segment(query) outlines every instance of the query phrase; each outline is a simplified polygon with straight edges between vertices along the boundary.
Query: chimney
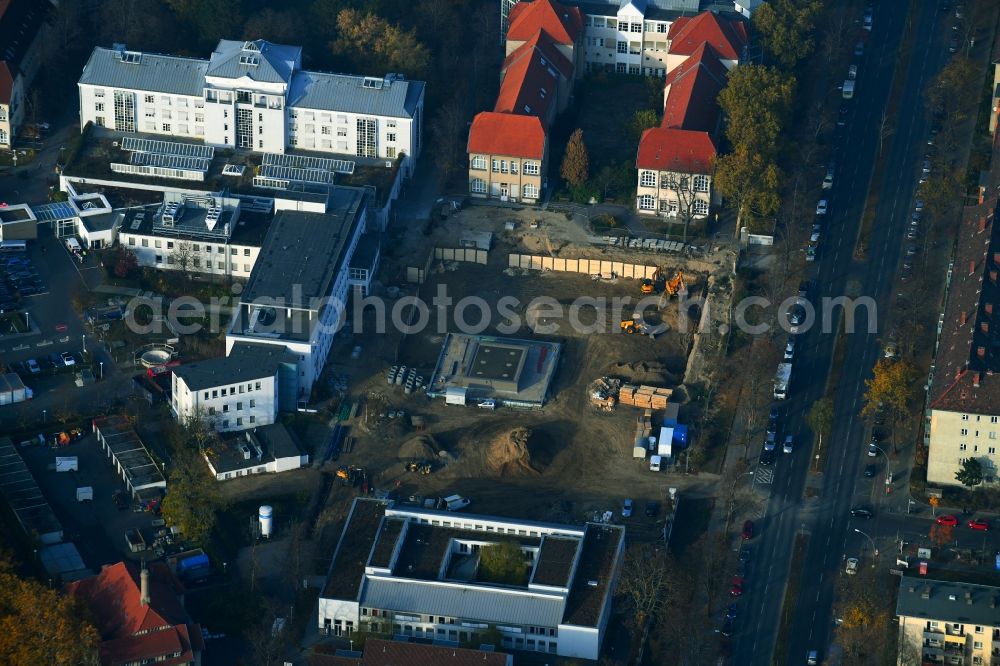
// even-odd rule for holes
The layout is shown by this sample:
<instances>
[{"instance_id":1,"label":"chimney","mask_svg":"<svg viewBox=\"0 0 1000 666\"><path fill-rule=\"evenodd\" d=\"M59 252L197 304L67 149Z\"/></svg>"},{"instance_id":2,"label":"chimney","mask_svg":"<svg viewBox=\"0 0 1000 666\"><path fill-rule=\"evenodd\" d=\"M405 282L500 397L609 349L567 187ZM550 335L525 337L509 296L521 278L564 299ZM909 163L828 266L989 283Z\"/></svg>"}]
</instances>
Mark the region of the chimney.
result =
<instances>
[{"instance_id":1,"label":"chimney","mask_svg":"<svg viewBox=\"0 0 1000 666\"><path fill-rule=\"evenodd\" d=\"M989 333L989 322L987 321L981 321L980 324L980 328L983 333Z\"/></svg>"},{"instance_id":2,"label":"chimney","mask_svg":"<svg viewBox=\"0 0 1000 666\"><path fill-rule=\"evenodd\" d=\"M966 602L968 605L972 605L973 601L971 592L967 591L965 593L965 598Z\"/></svg>"},{"instance_id":3,"label":"chimney","mask_svg":"<svg viewBox=\"0 0 1000 666\"><path fill-rule=\"evenodd\" d=\"M971 275L975 273L975 262L974 260L970 260L969 265L969 275Z\"/></svg>"},{"instance_id":4,"label":"chimney","mask_svg":"<svg viewBox=\"0 0 1000 666\"><path fill-rule=\"evenodd\" d=\"M144 560L143 559L140 575L140 603L143 607L149 605L150 600L149 595L149 573Z\"/></svg>"}]
</instances>

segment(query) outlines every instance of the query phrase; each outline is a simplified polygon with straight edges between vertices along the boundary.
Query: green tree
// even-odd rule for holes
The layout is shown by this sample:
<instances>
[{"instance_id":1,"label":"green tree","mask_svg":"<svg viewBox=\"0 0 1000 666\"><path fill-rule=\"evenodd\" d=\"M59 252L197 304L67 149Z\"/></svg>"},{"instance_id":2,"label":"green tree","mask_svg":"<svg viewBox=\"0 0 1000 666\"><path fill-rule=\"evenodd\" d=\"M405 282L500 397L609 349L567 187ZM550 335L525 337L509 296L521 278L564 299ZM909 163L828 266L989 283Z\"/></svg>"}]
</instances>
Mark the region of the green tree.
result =
<instances>
[{"instance_id":1,"label":"green tree","mask_svg":"<svg viewBox=\"0 0 1000 666\"><path fill-rule=\"evenodd\" d=\"M649 109L642 109L635 112L630 122L629 128L632 141L637 143L645 130L655 127L660 123L659 118L655 110Z\"/></svg>"},{"instance_id":2,"label":"green tree","mask_svg":"<svg viewBox=\"0 0 1000 666\"><path fill-rule=\"evenodd\" d=\"M582 129L578 128L571 135L565 151L560 171L562 177L570 186L579 187L587 182L589 175L589 158L587 149L583 139Z\"/></svg>"},{"instance_id":3,"label":"green tree","mask_svg":"<svg viewBox=\"0 0 1000 666\"><path fill-rule=\"evenodd\" d=\"M955 479L967 487L972 487L980 485L983 481L984 477L982 464L976 458L967 458L962 464L961 468L955 475Z\"/></svg>"},{"instance_id":4,"label":"green tree","mask_svg":"<svg viewBox=\"0 0 1000 666\"><path fill-rule=\"evenodd\" d=\"M480 548L479 561L478 578L486 581L514 585L523 585L526 579L527 567L524 556L516 542L511 540L506 540Z\"/></svg>"},{"instance_id":5,"label":"green tree","mask_svg":"<svg viewBox=\"0 0 1000 666\"><path fill-rule=\"evenodd\" d=\"M744 146L740 146L730 153L716 158L715 183L721 193L729 199L729 204L737 212L736 229L738 234L740 228L748 224L752 228L752 220L773 216L781 205L780 190L782 178L781 173L776 164L751 148Z\"/></svg>"},{"instance_id":6,"label":"green tree","mask_svg":"<svg viewBox=\"0 0 1000 666\"><path fill-rule=\"evenodd\" d=\"M752 22L755 29L760 34L763 45L767 52L786 68L792 68L801 60L809 56L814 48L815 21L823 6L818 0L768 0L757 9L753 15Z\"/></svg>"},{"instance_id":7,"label":"green tree","mask_svg":"<svg viewBox=\"0 0 1000 666\"><path fill-rule=\"evenodd\" d=\"M750 63L736 68L729 74L726 87L719 94L719 103L727 118L726 135L735 150L744 148L769 158L777 155L779 140L790 112L795 89L795 78L774 68Z\"/></svg>"},{"instance_id":8,"label":"green tree","mask_svg":"<svg viewBox=\"0 0 1000 666\"><path fill-rule=\"evenodd\" d=\"M205 462L198 453L189 449L178 452L173 459L173 465L167 476L168 484L168 491L162 503L162 513L168 523L178 527L185 538L195 542L204 542L214 527L217 510L222 507L216 480L210 474ZM212 457L211 445L204 448L206 456Z\"/></svg>"},{"instance_id":9,"label":"green tree","mask_svg":"<svg viewBox=\"0 0 1000 666\"><path fill-rule=\"evenodd\" d=\"M819 445L817 450L821 449L823 435L829 433L833 425L834 413L834 403L833 398L829 396L825 396L814 403L812 407L806 415L806 421L817 437Z\"/></svg>"},{"instance_id":10,"label":"green tree","mask_svg":"<svg viewBox=\"0 0 1000 666\"><path fill-rule=\"evenodd\" d=\"M22 578L14 574L14 565L7 554L0 554L0 654L4 655L3 663L10 666L34 666L40 664L59 666L72 666L97 664L97 631L84 620L82 610L72 597L64 596L35 580Z\"/></svg>"},{"instance_id":11,"label":"green tree","mask_svg":"<svg viewBox=\"0 0 1000 666\"><path fill-rule=\"evenodd\" d=\"M916 370L910 362L904 359L883 359L878 360L873 370L873 378L866 380L865 404L861 414L867 416L874 413L878 408L880 403L897 414L903 413L906 409L913 392L913 382L916 376Z\"/></svg>"}]
</instances>

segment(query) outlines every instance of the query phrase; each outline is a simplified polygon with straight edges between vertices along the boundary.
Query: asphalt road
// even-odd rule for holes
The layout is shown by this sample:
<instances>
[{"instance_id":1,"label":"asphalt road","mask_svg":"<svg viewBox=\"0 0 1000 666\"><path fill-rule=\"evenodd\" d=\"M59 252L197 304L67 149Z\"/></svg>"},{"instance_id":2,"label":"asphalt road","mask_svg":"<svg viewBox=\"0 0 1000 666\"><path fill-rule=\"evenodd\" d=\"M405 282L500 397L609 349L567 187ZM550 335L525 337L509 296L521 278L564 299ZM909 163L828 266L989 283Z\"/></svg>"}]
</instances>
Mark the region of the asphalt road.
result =
<instances>
[{"instance_id":1,"label":"asphalt road","mask_svg":"<svg viewBox=\"0 0 1000 666\"><path fill-rule=\"evenodd\" d=\"M859 416L865 383L880 350L879 327L870 333L868 312L857 309L835 400L835 420L819 499L802 501L809 461L805 454L779 455L769 487L758 482L757 487L770 493L748 564L741 611L742 619L734 645L733 663L771 666L796 534L810 534L786 652L788 664L804 663L809 649L825 654L831 637L833 589L845 553L858 554L868 539L856 533L848 511L855 503L855 490L871 492L871 480L862 477L868 439L864 421ZM855 262L852 257L870 179L879 148L880 127L898 57L898 48L908 20L905 1L897 0L876 5L874 27L863 56L854 60L859 64L857 89L846 127L834 151L837 168L835 185L828 195L830 212L825 216L823 242L813 278L816 287L809 300L817 304L822 297L865 295L874 298L878 313L887 313L924 145L923 87L946 57L945 37L937 11L923 11L916 29L916 49L908 71L899 73L906 81L893 132L883 148L889 151L886 177L865 262ZM789 399L780 405L783 417L779 427L779 442L786 433L805 433L804 413L825 392L837 327L835 322L803 333L798 342ZM831 86L839 81L840 73L831 73ZM872 520L859 528L869 532Z\"/></svg>"}]
</instances>

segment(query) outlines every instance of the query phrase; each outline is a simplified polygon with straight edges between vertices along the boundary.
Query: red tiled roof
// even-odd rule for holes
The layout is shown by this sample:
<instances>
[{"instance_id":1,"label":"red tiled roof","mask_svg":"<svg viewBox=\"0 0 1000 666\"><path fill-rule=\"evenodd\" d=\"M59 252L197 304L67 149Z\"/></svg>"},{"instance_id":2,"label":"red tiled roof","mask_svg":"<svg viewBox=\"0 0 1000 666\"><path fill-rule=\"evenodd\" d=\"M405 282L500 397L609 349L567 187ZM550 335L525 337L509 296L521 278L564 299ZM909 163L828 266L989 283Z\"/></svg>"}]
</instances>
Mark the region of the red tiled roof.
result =
<instances>
[{"instance_id":1,"label":"red tiled roof","mask_svg":"<svg viewBox=\"0 0 1000 666\"><path fill-rule=\"evenodd\" d=\"M700 174L709 174L716 154L716 148L708 132L661 127L655 127L645 131L640 140L636 161L637 168L653 170Z\"/></svg>"},{"instance_id":2,"label":"red tiled roof","mask_svg":"<svg viewBox=\"0 0 1000 666\"><path fill-rule=\"evenodd\" d=\"M994 343L1000 330L1000 229L996 223L997 199L988 199L983 204L964 208L958 234L953 275L948 289L930 394L932 409L995 414L1000 410L1000 358ZM991 173L988 192L993 192L1000 179L1000 173ZM994 161L1000 156L1000 150L994 149Z\"/></svg>"},{"instance_id":3,"label":"red tiled roof","mask_svg":"<svg viewBox=\"0 0 1000 666\"><path fill-rule=\"evenodd\" d=\"M718 58L714 49L704 42L681 64L676 67L668 74L665 84L669 89L665 105L662 126L666 127L713 132L717 126L718 109L716 105L716 97L725 85L727 71Z\"/></svg>"},{"instance_id":4,"label":"red tiled roof","mask_svg":"<svg viewBox=\"0 0 1000 666\"><path fill-rule=\"evenodd\" d=\"M5 60L0 60L0 104L10 104L13 92L14 76L8 64Z\"/></svg>"},{"instance_id":5,"label":"red tiled roof","mask_svg":"<svg viewBox=\"0 0 1000 666\"><path fill-rule=\"evenodd\" d=\"M339 666L343 664L355 664L359 666L505 666L511 661L509 655L501 652L487 652L473 649L439 646L370 638L365 643L362 657L357 659L318 654L312 655L310 663L314 666Z\"/></svg>"},{"instance_id":6,"label":"red tiled roof","mask_svg":"<svg viewBox=\"0 0 1000 666\"><path fill-rule=\"evenodd\" d=\"M573 80L573 63L555 46L554 42L539 30L534 36L509 54L505 59L501 69L501 76L508 67L525 54L533 50L537 50L538 54L560 74L566 79Z\"/></svg>"},{"instance_id":7,"label":"red tiled roof","mask_svg":"<svg viewBox=\"0 0 1000 666\"><path fill-rule=\"evenodd\" d=\"M703 43L710 43L724 60L738 60L748 42L746 25L742 21L721 18L712 12L704 11L693 17L681 17L672 23L668 32L670 43L669 53L679 55L691 55Z\"/></svg>"},{"instance_id":8,"label":"red tiled roof","mask_svg":"<svg viewBox=\"0 0 1000 666\"><path fill-rule=\"evenodd\" d=\"M507 41L527 41L537 32L541 30L551 37L556 43L570 45L574 44L583 30L583 19L581 11L576 7L567 7L551 0L535 0L531 2L519 2L508 12L509 28L507 34Z\"/></svg>"},{"instance_id":9,"label":"red tiled roof","mask_svg":"<svg viewBox=\"0 0 1000 666\"><path fill-rule=\"evenodd\" d=\"M537 116L490 112L481 112L475 116L469 133L468 152L478 154L515 156L542 159L545 147L545 129Z\"/></svg>"},{"instance_id":10,"label":"red tiled roof","mask_svg":"<svg viewBox=\"0 0 1000 666\"><path fill-rule=\"evenodd\" d=\"M115 664L133 661L136 656L153 657L180 651L190 659L192 650L201 650L202 640L197 625L187 626L187 617L178 597L181 587L170 571L162 562L149 565L149 604L143 605L140 599L139 567L133 563L121 562L104 566L98 575L68 584L67 591L88 608L102 641L100 647L103 664ZM166 664L181 663L186 660L181 658L176 661L161 662ZM142 635L135 635L142 631L150 632Z\"/></svg>"},{"instance_id":11,"label":"red tiled roof","mask_svg":"<svg viewBox=\"0 0 1000 666\"><path fill-rule=\"evenodd\" d=\"M536 115L543 117L547 116L548 109L557 96L558 74L550 68L540 50L532 47L527 43L511 55L502 74L502 79L494 111Z\"/></svg>"}]
</instances>

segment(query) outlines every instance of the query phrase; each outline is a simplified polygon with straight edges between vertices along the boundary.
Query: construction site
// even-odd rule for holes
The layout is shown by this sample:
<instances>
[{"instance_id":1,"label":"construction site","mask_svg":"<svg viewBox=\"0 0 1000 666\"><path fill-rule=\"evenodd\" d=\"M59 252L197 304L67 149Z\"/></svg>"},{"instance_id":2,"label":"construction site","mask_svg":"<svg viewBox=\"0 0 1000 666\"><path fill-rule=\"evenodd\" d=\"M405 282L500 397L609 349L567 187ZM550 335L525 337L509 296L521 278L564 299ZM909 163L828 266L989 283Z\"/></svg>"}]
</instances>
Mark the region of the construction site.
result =
<instances>
[{"instance_id":1,"label":"construction site","mask_svg":"<svg viewBox=\"0 0 1000 666\"><path fill-rule=\"evenodd\" d=\"M331 363L334 376L348 379L338 424L348 442L335 465L364 466L372 487L392 490L400 501L422 504L456 493L472 500L470 511L549 520L581 520L619 509L624 497L638 502L663 501L669 486L685 485L675 466L688 442L685 424L693 418L687 387L699 365L691 351L721 345L721 336L698 331L719 328L714 312L728 312L728 301L709 312L705 303L725 292L715 284L729 274L731 262L724 253L668 252L608 244L587 235L585 226L563 214L475 206L434 221L432 229L409 228L386 247L376 293L387 296L387 307L409 295L431 305L436 295L447 294L447 304L432 305L429 324L418 330L340 336L330 359L349 359L355 346L364 347L358 358ZM491 316L479 317L479 308L466 308L465 319L476 320L477 330L469 332L454 327L463 300L484 303ZM631 524L654 535L656 520L635 516ZM684 434L661 444L664 426ZM375 312L365 311L361 327L374 326ZM637 441L643 438L644 460L637 460ZM662 468L651 469L652 456L660 457Z\"/></svg>"}]
</instances>

